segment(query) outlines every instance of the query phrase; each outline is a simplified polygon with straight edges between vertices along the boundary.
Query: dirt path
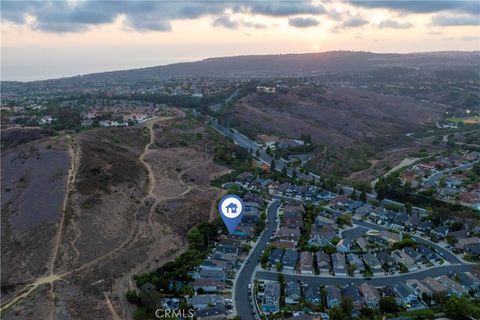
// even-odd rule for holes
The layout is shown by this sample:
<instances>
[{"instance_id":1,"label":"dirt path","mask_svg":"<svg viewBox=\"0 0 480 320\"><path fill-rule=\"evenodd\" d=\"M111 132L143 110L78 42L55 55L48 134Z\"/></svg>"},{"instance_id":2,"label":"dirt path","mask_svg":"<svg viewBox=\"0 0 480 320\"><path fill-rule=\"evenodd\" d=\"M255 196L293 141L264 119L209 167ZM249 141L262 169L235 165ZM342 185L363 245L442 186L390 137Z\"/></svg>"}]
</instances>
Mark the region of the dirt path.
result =
<instances>
[{"instance_id":1,"label":"dirt path","mask_svg":"<svg viewBox=\"0 0 480 320\"><path fill-rule=\"evenodd\" d=\"M55 318L55 294L53 288L53 282L60 280L66 281L63 278L74 273L82 272L101 261L112 256L135 241L139 235L141 231L145 232L153 226L152 212L156 204L163 201L175 199L183 196L190 192L194 187L190 186L182 179L183 175L189 171L206 164L212 160L212 157L205 161L188 168L179 173L177 176L178 181L184 186L186 186L186 190L175 196L167 198L155 199L153 192L155 185L155 179L152 167L145 159L151 145L155 143L155 135L154 124L160 121L167 121L176 117L165 117L154 119L144 124L150 131L150 141L146 144L142 153L139 159L144 165L148 172L149 182L146 194L142 202L144 206L147 201L156 200L149 207L147 219L141 228L137 217L138 213L135 216L134 226L130 234L125 241L116 248L111 251L88 262L72 270L62 272L54 274L55 265L60 247L65 221L66 212L70 195L75 186L75 180L78 172L80 155L80 151L79 146L74 143L71 137L67 137L69 140L69 152L71 160L71 164L68 171L67 186L62 209L62 214L56 236L51 258L48 266L49 274L48 276L38 278L32 283L24 287L17 296L7 303L1 306L0 311L3 312L27 297L39 286L45 284L50 284L50 293L53 303L51 318ZM145 269L147 261L129 272L121 279L117 283L116 292L119 297L121 306L126 319L132 319L132 311L128 302L124 296L127 289L134 287L130 278L140 270ZM121 319L114 309L108 294L104 293L106 305L115 320ZM166 263L186 250L186 245L177 250L174 255L165 260ZM80 254L73 244L80 235L80 230L77 230L72 246L78 258ZM213 220L214 204L213 202L210 217ZM157 234L152 232L154 236Z\"/></svg>"},{"instance_id":2,"label":"dirt path","mask_svg":"<svg viewBox=\"0 0 480 320\"><path fill-rule=\"evenodd\" d=\"M161 118L157 118L152 120L145 123L145 126L149 129L150 133L150 141L146 144L142 153L140 156L140 160L147 170L148 171L149 179L148 195L153 197L153 192L155 184L155 179L153 171L151 166L146 160L145 162L145 157L149 150L151 145L155 143L155 138L156 140L155 134L154 125L159 122L173 119L176 117L163 117Z\"/></svg>"},{"instance_id":3,"label":"dirt path","mask_svg":"<svg viewBox=\"0 0 480 320\"><path fill-rule=\"evenodd\" d=\"M118 315L114 309L109 296L105 291L104 293L105 301L106 305L112 316L112 319L115 320L122 320L120 316Z\"/></svg>"},{"instance_id":4,"label":"dirt path","mask_svg":"<svg viewBox=\"0 0 480 320\"><path fill-rule=\"evenodd\" d=\"M75 180L78 172L79 164L79 149L78 147L70 136L66 136L69 141L70 166L68 171L67 184L66 190L62 207L62 212L60 221L55 240L54 246L52 250L52 256L50 260L49 273L52 276L54 272L54 268L58 253L62 235L64 226L69 197L73 189L75 184Z\"/></svg>"},{"instance_id":5,"label":"dirt path","mask_svg":"<svg viewBox=\"0 0 480 320\"><path fill-rule=\"evenodd\" d=\"M49 275L49 276L38 278L32 283L24 287L17 296L7 303L3 305L0 309L0 312L3 312L8 309L12 306L21 301L31 294L35 289L41 285L46 284L50 284L51 286L53 282L59 280L64 280L60 277L62 276L54 275Z\"/></svg>"},{"instance_id":6,"label":"dirt path","mask_svg":"<svg viewBox=\"0 0 480 320\"><path fill-rule=\"evenodd\" d=\"M403 168L411 165L422 158L413 157L410 157L403 159L399 164L392 168L381 177L385 177L394 172ZM376 184L379 180L379 178L377 178L371 182L371 186L373 190L374 189Z\"/></svg>"}]
</instances>

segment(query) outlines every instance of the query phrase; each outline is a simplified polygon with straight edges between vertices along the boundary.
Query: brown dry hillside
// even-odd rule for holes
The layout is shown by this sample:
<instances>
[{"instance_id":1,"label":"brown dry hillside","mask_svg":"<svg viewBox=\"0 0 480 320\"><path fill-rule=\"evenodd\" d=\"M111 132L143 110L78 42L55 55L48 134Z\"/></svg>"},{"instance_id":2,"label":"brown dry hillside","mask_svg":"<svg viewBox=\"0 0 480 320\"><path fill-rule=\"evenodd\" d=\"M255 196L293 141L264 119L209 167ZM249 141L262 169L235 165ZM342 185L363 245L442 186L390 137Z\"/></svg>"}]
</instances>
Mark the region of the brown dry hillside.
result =
<instances>
[{"instance_id":1,"label":"brown dry hillside","mask_svg":"<svg viewBox=\"0 0 480 320\"><path fill-rule=\"evenodd\" d=\"M53 244L51 243L56 231L56 225L60 218L67 176L69 160L65 138L54 138L39 129L27 129L13 128L2 131L1 180L1 220L1 256L2 301L7 300L23 287L25 283L40 276L46 272L49 257Z\"/></svg>"},{"instance_id":2,"label":"brown dry hillside","mask_svg":"<svg viewBox=\"0 0 480 320\"><path fill-rule=\"evenodd\" d=\"M303 134L310 134L314 142L331 146L346 146L360 142L370 142L380 137L409 132L431 124L434 120L439 118L445 107L435 104L416 101L408 97L389 96L378 94L364 90L340 88L319 88L303 87L273 94L263 94L253 93L244 97L234 105L232 109L225 110L225 119L235 127L255 129L260 132L268 132L286 135L291 137L298 138Z\"/></svg>"},{"instance_id":3,"label":"brown dry hillside","mask_svg":"<svg viewBox=\"0 0 480 320\"><path fill-rule=\"evenodd\" d=\"M186 234L191 227L212 217L211 211L222 191L209 185L211 178L227 169L212 162L214 140L212 131L193 119L164 117L153 120L140 127L110 129L99 128L60 138L55 146L52 139L32 135L33 142L19 144L15 141L1 141L13 147L2 155L2 185L9 187L1 193L8 201L2 211L2 256L9 258L2 260L2 316L6 319L30 319L33 314L43 318L72 319L106 319L111 318L132 319L131 308L126 301L125 294L132 284L131 276L154 269L175 256L186 244ZM43 208L43 202L32 203L42 198L56 205L56 212ZM28 173L24 178L21 174L24 169ZM24 196L32 199L25 201Z\"/></svg>"}]
</instances>

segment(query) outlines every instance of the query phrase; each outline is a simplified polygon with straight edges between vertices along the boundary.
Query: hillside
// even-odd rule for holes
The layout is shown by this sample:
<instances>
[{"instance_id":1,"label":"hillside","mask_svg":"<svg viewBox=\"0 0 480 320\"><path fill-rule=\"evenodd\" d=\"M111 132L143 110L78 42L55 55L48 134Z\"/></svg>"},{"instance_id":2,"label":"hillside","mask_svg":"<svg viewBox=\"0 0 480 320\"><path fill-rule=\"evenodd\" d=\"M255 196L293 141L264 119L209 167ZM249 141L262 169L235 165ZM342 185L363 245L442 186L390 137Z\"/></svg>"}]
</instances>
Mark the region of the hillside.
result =
<instances>
[{"instance_id":1,"label":"hillside","mask_svg":"<svg viewBox=\"0 0 480 320\"><path fill-rule=\"evenodd\" d=\"M446 109L444 105L419 101L409 97L380 94L367 90L347 88L311 87L279 90L274 94L267 94L252 92L238 100L233 106L224 108L219 116L220 120L253 138L262 133L299 139L304 135L309 135L314 143L327 147L318 149L309 163L309 167L318 172L344 176L348 176L354 172L365 169L372 163L385 167L395 163L403 156L423 146L418 142L408 138L406 134L413 131L425 131L432 127Z\"/></svg>"},{"instance_id":2,"label":"hillside","mask_svg":"<svg viewBox=\"0 0 480 320\"><path fill-rule=\"evenodd\" d=\"M32 311L40 318L47 318L51 315L64 319L108 319L116 312L123 319L131 317L124 297L132 275L156 268L163 262L173 258L185 245L187 232L195 225L211 218L215 202L223 191L210 186L210 181L228 169L213 162L213 145L218 137L200 123L186 118L163 117L155 119L141 126L126 128L98 128L67 136L47 137L36 131L18 128L16 134L6 134L1 143L7 146L2 155L2 198L6 200L2 205L2 256L2 300L6 301L6 311L2 310L4 319L26 319ZM105 303L113 305L114 311L105 308ZM8 303L20 301L24 292L26 299L20 303Z\"/></svg>"},{"instance_id":3,"label":"hillside","mask_svg":"<svg viewBox=\"0 0 480 320\"><path fill-rule=\"evenodd\" d=\"M441 52L398 54L381 54L366 52L332 51L330 52L298 54L266 55L255 55L211 58L199 61L174 64L137 69L91 74L75 77L33 82L34 83L58 84L62 82L132 81L158 79L174 77L203 76L261 76L298 75L327 72L364 71L385 67L394 67L417 68L428 70L450 69L452 68L466 70L480 70L480 51L470 52Z\"/></svg>"}]
</instances>

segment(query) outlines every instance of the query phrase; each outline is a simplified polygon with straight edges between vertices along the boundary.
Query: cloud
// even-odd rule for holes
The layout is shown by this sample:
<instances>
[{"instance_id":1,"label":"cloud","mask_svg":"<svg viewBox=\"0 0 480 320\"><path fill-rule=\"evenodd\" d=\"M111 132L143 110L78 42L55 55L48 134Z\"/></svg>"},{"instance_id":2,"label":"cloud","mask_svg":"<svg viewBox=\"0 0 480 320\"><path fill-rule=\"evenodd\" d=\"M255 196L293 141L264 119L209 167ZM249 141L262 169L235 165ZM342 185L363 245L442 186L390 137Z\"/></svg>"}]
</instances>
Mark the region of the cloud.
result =
<instances>
[{"instance_id":1,"label":"cloud","mask_svg":"<svg viewBox=\"0 0 480 320\"><path fill-rule=\"evenodd\" d=\"M222 16L215 19L212 24L215 27L222 27L230 29L236 29L239 25L238 23L230 19L230 18L226 16Z\"/></svg>"},{"instance_id":2,"label":"cloud","mask_svg":"<svg viewBox=\"0 0 480 320\"><path fill-rule=\"evenodd\" d=\"M289 25L298 28L306 28L310 27L317 26L320 24L320 21L314 18L308 17L297 17L293 18L290 18L289 21Z\"/></svg>"},{"instance_id":3,"label":"cloud","mask_svg":"<svg viewBox=\"0 0 480 320\"><path fill-rule=\"evenodd\" d=\"M383 28L400 29L406 29L412 27L412 24L408 22L399 22L394 20L388 19L380 22L378 25L379 28Z\"/></svg>"},{"instance_id":4,"label":"cloud","mask_svg":"<svg viewBox=\"0 0 480 320\"><path fill-rule=\"evenodd\" d=\"M479 26L480 24L479 17L472 15L437 15L431 18L430 25L435 26L440 26L444 27L449 26Z\"/></svg>"},{"instance_id":5,"label":"cloud","mask_svg":"<svg viewBox=\"0 0 480 320\"><path fill-rule=\"evenodd\" d=\"M241 7L252 13L256 14L260 14L269 16L280 17L284 17L293 15L308 14L317 15L326 13L325 8L319 4L314 4L310 1L266 1L254 1L241 6Z\"/></svg>"},{"instance_id":6,"label":"cloud","mask_svg":"<svg viewBox=\"0 0 480 320\"><path fill-rule=\"evenodd\" d=\"M359 17L351 17L344 21L341 25L341 27L346 28L351 28L360 27L369 24L369 21Z\"/></svg>"},{"instance_id":7,"label":"cloud","mask_svg":"<svg viewBox=\"0 0 480 320\"><path fill-rule=\"evenodd\" d=\"M240 25L255 28L261 28L266 26L256 23L234 21L225 16L226 12L241 13L246 13L279 17L303 14L320 14L325 13L325 9L320 5L316 5L309 1L277 2L256 1L240 3L225 1L150 1L146 0L140 1L100 1L92 0L70 1L21 1L1 0L1 19L18 24L26 24L26 16L34 16L36 23L31 27L35 29L50 32L81 32L97 25L112 23L120 16L125 16L128 27L141 31L171 31L171 21L183 19L194 19L206 16L211 16L215 18L214 25L230 28L234 28Z\"/></svg>"},{"instance_id":8,"label":"cloud","mask_svg":"<svg viewBox=\"0 0 480 320\"><path fill-rule=\"evenodd\" d=\"M480 14L480 5L478 1L472 1L454 0L450 1L442 0L387 0L381 1L351 0L350 3L356 6L370 8L383 8L408 13L432 13L449 10L450 11L457 11Z\"/></svg>"},{"instance_id":9,"label":"cloud","mask_svg":"<svg viewBox=\"0 0 480 320\"><path fill-rule=\"evenodd\" d=\"M267 27L266 25L260 23L256 23L248 21L240 20L241 19L235 20L234 20L229 17L225 15L216 18L213 20L212 25L214 27L221 27L229 29L237 29L238 27L242 27L259 29L263 29Z\"/></svg>"}]
</instances>

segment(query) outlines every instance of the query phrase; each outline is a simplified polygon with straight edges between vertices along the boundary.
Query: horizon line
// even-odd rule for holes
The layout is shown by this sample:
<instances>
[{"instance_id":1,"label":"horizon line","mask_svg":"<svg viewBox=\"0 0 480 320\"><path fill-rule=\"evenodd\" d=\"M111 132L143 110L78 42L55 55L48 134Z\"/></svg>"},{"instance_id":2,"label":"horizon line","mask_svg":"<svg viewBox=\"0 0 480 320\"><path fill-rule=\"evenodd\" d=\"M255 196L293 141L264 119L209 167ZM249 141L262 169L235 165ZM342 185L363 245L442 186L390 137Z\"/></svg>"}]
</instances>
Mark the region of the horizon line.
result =
<instances>
[{"instance_id":1,"label":"horizon line","mask_svg":"<svg viewBox=\"0 0 480 320\"><path fill-rule=\"evenodd\" d=\"M5 82L9 82L24 83L22 84L46 81L53 81L72 78L83 77L106 73L122 72L146 69L171 66L175 65L200 62L215 59L235 58L244 57L253 57L257 56L259 57L276 56L299 55L310 55L332 53L362 53L380 55L400 55L421 54L444 53L480 53L480 50L443 50L427 51L397 52L378 52L359 50L327 50L329 51L313 52L285 53L269 54L245 54L237 55L217 56L207 57L202 59L154 65L134 68L98 71L84 74L71 75L54 78L49 78L23 81L21 80L6 80L0 79L0 83Z\"/></svg>"}]
</instances>

